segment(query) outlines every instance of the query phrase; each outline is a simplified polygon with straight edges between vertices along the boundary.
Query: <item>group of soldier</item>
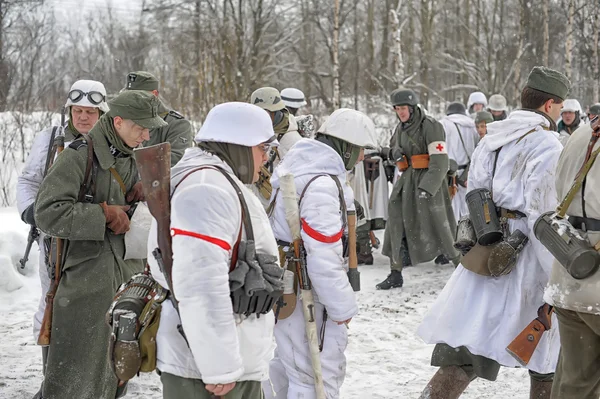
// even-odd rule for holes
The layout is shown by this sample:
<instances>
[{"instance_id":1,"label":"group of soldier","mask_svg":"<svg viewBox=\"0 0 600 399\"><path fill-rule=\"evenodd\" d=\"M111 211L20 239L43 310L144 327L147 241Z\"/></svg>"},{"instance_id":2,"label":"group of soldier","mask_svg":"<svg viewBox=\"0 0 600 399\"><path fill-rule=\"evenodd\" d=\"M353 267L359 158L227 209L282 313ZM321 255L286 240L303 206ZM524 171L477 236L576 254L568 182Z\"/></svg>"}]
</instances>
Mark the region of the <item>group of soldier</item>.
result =
<instances>
[{"instance_id":1,"label":"group of soldier","mask_svg":"<svg viewBox=\"0 0 600 399\"><path fill-rule=\"evenodd\" d=\"M128 382L116 375L112 349L118 334L107 325L105 316L119 287L139 272L152 276L170 295L160 305L160 324L153 339L164 398L338 398L346 367L347 326L358 311L346 260L354 214L359 214L356 249L359 263L373 264L372 248L380 245L373 231L385 229L382 253L390 258L391 274L377 286L378 290L403 286L402 268L430 261L457 267L417 331L424 341L435 345L430 364L440 368L423 391L422 398L458 398L475 377L495 381L500 367L522 366L504 349L543 309L544 301L553 306L559 325L546 332L527 365L531 378L531 398L597 398L600 394L600 324L596 274L577 280L550 253L535 234L539 218L556 210L560 198L575 231L597 249L600 238L600 212L593 182L597 166L585 170L581 192L570 187L596 146L597 133L587 124L574 131L574 122L567 119L569 82L562 73L543 67L534 67L521 94L521 108L509 114L504 96L492 95L488 110L484 93L472 93L468 104L451 103L441 122L428 115L414 91L402 87L391 93L391 105L399 121L388 147L378 148L373 120L361 112L344 108L334 111L318 129L314 129L312 116L296 116L306 101L299 89L258 88L247 101L223 103L212 108L195 136L189 121L165 106L159 97L158 79L144 71L128 73L124 89L109 102L102 82L84 80L73 83L65 107L68 120L37 135L18 185L18 204L23 220L41 230L39 270L43 293L33 324L36 339L51 313L50 341L42 347L44 381L35 398L116 398L125 396ZM161 247L160 226L154 218L147 233L147 256L128 256L128 235L149 189L141 181L133 150L170 142L170 229L172 268L168 272L155 250ZM457 245L457 222L478 236L476 204L486 202L487 218L502 220L500 243L475 242L467 248ZM557 123L562 111L568 137L560 144ZM488 259L510 259L499 265Z\"/></svg>"}]
</instances>

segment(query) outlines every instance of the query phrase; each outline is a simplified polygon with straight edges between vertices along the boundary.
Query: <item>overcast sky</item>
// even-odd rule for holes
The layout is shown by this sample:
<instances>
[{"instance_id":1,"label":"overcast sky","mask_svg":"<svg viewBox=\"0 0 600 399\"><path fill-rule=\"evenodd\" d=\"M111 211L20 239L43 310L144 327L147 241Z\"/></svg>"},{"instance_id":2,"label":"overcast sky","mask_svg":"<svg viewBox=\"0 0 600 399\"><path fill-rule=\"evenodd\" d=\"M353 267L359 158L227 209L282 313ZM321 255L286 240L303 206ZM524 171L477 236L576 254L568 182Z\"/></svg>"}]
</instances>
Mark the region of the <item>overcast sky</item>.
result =
<instances>
[{"instance_id":1,"label":"overcast sky","mask_svg":"<svg viewBox=\"0 0 600 399\"><path fill-rule=\"evenodd\" d=\"M142 1L140 0L49 0L55 7L58 18L68 17L72 20L74 12L78 16L85 16L87 13L92 12L96 9L105 7L110 4L116 15L126 18L131 15L139 15L139 13Z\"/></svg>"}]
</instances>

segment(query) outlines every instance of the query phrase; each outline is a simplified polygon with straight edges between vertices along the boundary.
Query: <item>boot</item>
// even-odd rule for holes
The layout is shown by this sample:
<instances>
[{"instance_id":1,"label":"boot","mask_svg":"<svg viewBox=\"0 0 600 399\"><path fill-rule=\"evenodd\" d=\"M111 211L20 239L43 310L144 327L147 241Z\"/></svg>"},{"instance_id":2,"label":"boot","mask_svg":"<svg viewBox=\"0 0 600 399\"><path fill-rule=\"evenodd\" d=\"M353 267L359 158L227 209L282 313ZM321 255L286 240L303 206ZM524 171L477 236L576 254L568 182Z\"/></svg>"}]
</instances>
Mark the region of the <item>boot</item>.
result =
<instances>
[{"instance_id":1,"label":"boot","mask_svg":"<svg viewBox=\"0 0 600 399\"><path fill-rule=\"evenodd\" d=\"M552 386L553 382L551 381L541 381L530 378L531 383L530 390L530 399L550 399L551 395Z\"/></svg>"},{"instance_id":2,"label":"boot","mask_svg":"<svg viewBox=\"0 0 600 399\"><path fill-rule=\"evenodd\" d=\"M440 368L432 378L423 391L419 399L456 399L460 397L469 384L471 380L465 371L461 368L457 366L446 366Z\"/></svg>"},{"instance_id":3,"label":"boot","mask_svg":"<svg viewBox=\"0 0 600 399\"><path fill-rule=\"evenodd\" d=\"M359 253L358 255L357 253L358 264L361 265L363 264L368 265L373 265L374 261L372 254L365 254Z\"/></svg>"},{"instance_id":4,"label":"boot","mask_svg":"<svg viewBox=\"0 0 600 399\"><path fill-rule=\"evenodd\" d=\"M392 288L398 288L403 286L403 279L402 272L397 270L392 270L386 279L382 282L376 285L376 288L382 290L388 290Z\"/></svg>"},{"instance_id":5,"label":"boot","mask_svg":"<svg viewBox=\"0 0 600 399\"><path fill-rule=\"evenodd\" d=\"M450 261L445 255L441 254L436 257L434 261L436 265L445 265L450 263Z\"/></svg>"}]
</instances>

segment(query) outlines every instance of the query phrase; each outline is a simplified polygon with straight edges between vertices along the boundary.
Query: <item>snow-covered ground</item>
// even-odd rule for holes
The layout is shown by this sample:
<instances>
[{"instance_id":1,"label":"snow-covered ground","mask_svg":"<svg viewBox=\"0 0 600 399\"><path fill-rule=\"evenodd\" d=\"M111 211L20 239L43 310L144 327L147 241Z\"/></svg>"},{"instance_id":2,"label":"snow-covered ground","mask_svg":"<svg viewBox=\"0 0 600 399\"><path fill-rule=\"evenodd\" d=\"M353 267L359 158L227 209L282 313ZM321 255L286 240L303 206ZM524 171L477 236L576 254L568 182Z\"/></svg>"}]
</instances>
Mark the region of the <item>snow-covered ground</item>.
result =
<instances>
[{"instance_id":1,"label":"snow-covered ground","mask_svg":"<svg viewBox=\"0 0 600 399\"><path fill-rule=\"evenodd\" d=\"M425 345L415 333L421 319L440 291L452 272L452 267L427 264L405 269L405 288L388 291L375 291L375 284L385 278L388 272L387 259L377 253L375 266L361 266L362 290L358 295L361 313L350 323L350 338L347 353L347 376L341 395L342 399L374 398L418 398L421 391L436 370L428 364L433 346ZM0 399L30 399L41 384L41 349L36 346L32 333L32 316L37 308L40 292L37 270L37 246L34 245L24 276L16 272L17 265L25 246L28 229L20 220L15 208L0 208ZM498 381L492 383L476 379L462 397L467 398L528 398L529 378L525 370L511 369L502 369ZM162 397L160 382L156 375L147 374L133 380L127 398L158 399ZM15 284L22 285L19 289L7 293Z\"/></svg>"}]
</instances>

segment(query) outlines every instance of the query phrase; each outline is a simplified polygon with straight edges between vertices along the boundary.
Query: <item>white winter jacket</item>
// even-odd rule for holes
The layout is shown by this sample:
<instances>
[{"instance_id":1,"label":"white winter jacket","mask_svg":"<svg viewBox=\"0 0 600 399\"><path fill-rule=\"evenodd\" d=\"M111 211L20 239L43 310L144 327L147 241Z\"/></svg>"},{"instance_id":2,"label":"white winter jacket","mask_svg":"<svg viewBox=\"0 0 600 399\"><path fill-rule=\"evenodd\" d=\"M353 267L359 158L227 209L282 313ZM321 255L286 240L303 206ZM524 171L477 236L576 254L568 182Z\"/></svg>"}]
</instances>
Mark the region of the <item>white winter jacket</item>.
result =
<instances>
[{"instance_id":1,"label":"white winter jacket","mask_svg":"<svg viewBox=\"0 0 600 399\"><path fill-rule=\"evenodd\" d=\"M468 164L474 150L480 139L473 119L466 115L457 114L453 114L445 117L440 120L446 134L446 142L449 158L455 160L459 166Z\"/></svg>"},{"instance_id":2,"label":"white winter jacket","mask_svg":"<svg viewBox=\"0 0 600 399\"><path fill-rule=\"evenodd\" d=\"M173 256L173 289L178 300L182 325L189 343L189 347L176 329L180 319L169 300L163 303L157 339L158 370L186 378L200 379L207 384L221 384L245 380L260 381L268 379L268 367L275 347L273 337L274 317L272 312L261 316L240 317L233 314L228 278L232 252L242 226L240 201L231 184L219 171L204 169L189 175L176 190L171 202L171 225ZM218 165L229 172L238 185L248 205L251 221L255 236L257 252L278 256L278 249L266 215L258 199L233 174L230 167L217 157L209 154L198 148L188 148L180 162L171 170L173 188L190 170L203 165ZM152 274L163 287L168 286L151 253L157 246L155 221L153 221L148 242L148 260ZM246 232L242 229L242 241Z\"/></svg>"},{"instance_id":3,"label":"white winter jacket","mask_svg":"<svg viewBox=\"0 0 600 399\"><path fill-rule=\"evenodd\" d=\"M299 208L302 225L302 239L306 250L308 271L316 301L324 305L330 318L335 321L344 321L356 315L358 311L355 295L349 283L344 263L342 244L343 224L340 209L339 193L337 185L331 177L323 176L313 181L306 191ZM318 141L309 139L301 139L294 146L275 170L271 180L274 192L279 188L279 177L289 173L293 174L297 192L299 198L307 183L314 177L321 174L329 174L337 176L343 188L344 197L348 209L354 209L354 199L352 190L346 183L346 171L341 158L332 148ZM276 239L291 243L292 238L285 216L285 210L281 192L275 195L275 206L270 219Z\"/></svg>"},{"instance_id":4,"label":"white winter jacket","mask_svg":"<svg viewBox=\"0 0 600 399\"><path fill-rule=\"evenodd\" d=\"M47 155L53 128L52 127L42 131L36 135L29 154L21 174L18 179L17 186L17 205L20 214L22 214L26 208L34 202L43 179ZM68 128L65 132L65 147L69 145L74 137Z\"/></svg>"}]
</instances>

